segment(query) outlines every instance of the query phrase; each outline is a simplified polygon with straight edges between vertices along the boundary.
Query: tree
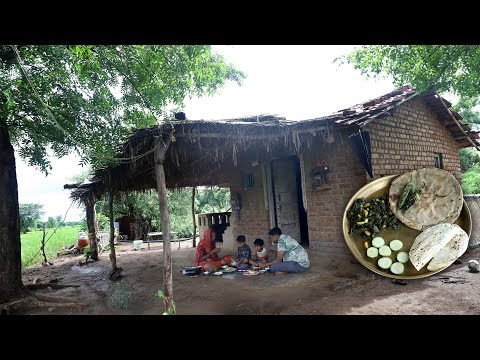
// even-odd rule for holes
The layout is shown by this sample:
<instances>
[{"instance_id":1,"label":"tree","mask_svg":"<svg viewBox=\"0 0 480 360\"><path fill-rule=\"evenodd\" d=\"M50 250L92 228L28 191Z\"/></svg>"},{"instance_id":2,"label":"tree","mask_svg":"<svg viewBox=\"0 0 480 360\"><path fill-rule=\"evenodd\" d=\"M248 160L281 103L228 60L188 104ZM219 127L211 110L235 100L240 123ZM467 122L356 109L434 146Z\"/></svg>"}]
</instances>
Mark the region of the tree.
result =
<instances>
[{"instance_id":1,"label":"tree","mask_svg":"<svg viewBox=\"0 0 480 360\"><path fill-rule=\"evenodd\" d=\"M48 219L45 225L47 229L48 228L54 228L58 226L58 224L55 218L51 217L48 217Z\"/></svg>"},{"instance_id":2,"label":"tree","mask_svg":"<svg viewBox=\"0 0 480 360\"><path fill-rule=\"evenodd\" d=\"M44 46L38 45L6 46L0 47L0 163L2 170L0 177L0 193L6 194L0 201L0 251L2 258L0 265L0 303L33 296L22 284L21 273L18 194L13 143L21 157L47 174L51 167L46 153L50 148L54 155L60 157L75 150L81 157L81 164L90 163L95 169L105 164L121 160L113 158L117 148L127 137L130 129L163 123L169 116L171 107L181 107L185 96L212 94L229 79L240 83L244 74L227 64L221 56L212 53L209 46Z\"/></svg>"},{"instance_id":3,"label":"tree","mask_svg":"<svg viewBox=\"0 0 480 360\"><path fill-rule=\"evenodd\" d=\"M480 87L477 82L480 77L480 46L476 45L368 45L356 49L349 54L336 60L345 61L351 64L363 74L367 76L385 74L391 77L397 86L411 84L420 91L425 91L434 85L439 92L450 91L467 98L474 98L480 96Z\"/></svg>"},{"instance_id":4,"label":"tree","mask_svg":"<svg viewBox=\"0 0 480 360\"><path fill-rule=\"evenodd\" d=\"M42 217L44 213L43 209L43 205L39 204L35 204L30 203L30 204L19 204L20 228L20 232L25 233L31 230L36 229L38 220Z\"/></svg>"},{"instance_id":5,"label":"tree","mask_svg":"<svg viewBox=\"0 0 480 360\"><path fill-rule=\"evenodd\" d=\"M136 239L145 239L148 232L155 228L156 231L162 231L162 226L158 209L158 193L154 190L140 192L133 192L122 195L120 201L114 201L113 206L114 217L124 216L128 216L136 219L134 230ZM167 190L168 206L172 231L176 232L181 237L187 237L192 235L191 221L191 190L188 188L179 188L181 189ZM97 215L99 219L104 219L108 220L107 216L108 212L107 204L101 203L97 203Z\"/></svg>"},{"instance_id":6,"label":"tree","mask_svg":"<svg viewBox=\"0 0 480 360\"><path fill-rule=\"evenodd\" d=\"M202 213L219 212L226 211L230 206L230 190L226 188L212 187L208 189L199 189L196 197L197 201L196 212L197 214Z\"/></svg>"},{"instance_id":7,"label":"tree","mask_svg":"<svg viewBox=\"0 0 480 360\"><path fill-rule=\"evenodd\" d=\"M476 165L480 166L480 155L478 151L474 149L470 148L460 149L460 159L461 169L462 173L466 172Z\"/></svg>"},{"instance_id":8,"label":"tree","mask_svg":"<svg viewBox=\"0 0 480 360\"><path fill-rule=\"evenodd\" d=\"M456 105L453 106L455 110L462 114L463 120L470 124L480 124L480 112L474 109L479 107L480 103L480 99L478 97L470 98L461 97Z\"/></svg>"}]
</instances>

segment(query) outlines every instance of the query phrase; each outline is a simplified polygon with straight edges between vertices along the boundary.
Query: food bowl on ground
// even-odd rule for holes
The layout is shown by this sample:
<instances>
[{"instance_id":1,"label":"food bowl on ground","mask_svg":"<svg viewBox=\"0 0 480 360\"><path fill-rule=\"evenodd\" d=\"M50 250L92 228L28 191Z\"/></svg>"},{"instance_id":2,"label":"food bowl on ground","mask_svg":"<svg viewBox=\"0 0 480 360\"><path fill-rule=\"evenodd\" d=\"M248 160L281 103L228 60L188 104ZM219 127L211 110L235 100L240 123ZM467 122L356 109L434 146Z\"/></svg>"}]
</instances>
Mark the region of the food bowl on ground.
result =
<instances>
[{"instance_id":1,"label":"food bowl on ground","mask_svg":"<svg viewBox=\"0 0 480 360\"><path fill-rule=\"evenodd\" d=\"M254 276L259 274L261 272L252 270L245 270L247 271L243 272L243 275L250 276Z\"/></svg>"}]
</instances>

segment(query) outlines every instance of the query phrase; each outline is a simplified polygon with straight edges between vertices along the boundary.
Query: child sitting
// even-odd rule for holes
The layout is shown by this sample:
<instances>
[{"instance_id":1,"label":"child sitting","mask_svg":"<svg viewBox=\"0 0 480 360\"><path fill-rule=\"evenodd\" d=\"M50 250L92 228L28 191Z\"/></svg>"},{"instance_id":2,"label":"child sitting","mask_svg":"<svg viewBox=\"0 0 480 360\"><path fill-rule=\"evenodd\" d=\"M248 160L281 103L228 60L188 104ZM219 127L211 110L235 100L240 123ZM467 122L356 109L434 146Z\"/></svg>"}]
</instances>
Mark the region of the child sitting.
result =
<instances>
[{"instance_id":1,"label":"child sitting","mask_svg":"<svg viewBox=\"0 0 480 360\"><path fill-rule=\"evenodd\" d=\"M251 251L250 247L246 244L246 239L244 235L239 235L236 240L237 241L238 249L237 257L238 258L234 259L235 265L238 269L244 269L248 268L248 266L250 259L251 255Z\"/></svg>"},{"instance_id":2,"label":"child sitting","mask_svg":"<svg viewBox=\"0 0 480 360\"><path fill-rule=\"evenodd\" d=\"M253 254L252 255L252 259L248 262L253 266L258 266L259 263L264 263L268 261L269 254L269 250L268 249L264 247L264 240L260 239L256 239L254 242L255 250Z\"/></svg>"}]
</instances>

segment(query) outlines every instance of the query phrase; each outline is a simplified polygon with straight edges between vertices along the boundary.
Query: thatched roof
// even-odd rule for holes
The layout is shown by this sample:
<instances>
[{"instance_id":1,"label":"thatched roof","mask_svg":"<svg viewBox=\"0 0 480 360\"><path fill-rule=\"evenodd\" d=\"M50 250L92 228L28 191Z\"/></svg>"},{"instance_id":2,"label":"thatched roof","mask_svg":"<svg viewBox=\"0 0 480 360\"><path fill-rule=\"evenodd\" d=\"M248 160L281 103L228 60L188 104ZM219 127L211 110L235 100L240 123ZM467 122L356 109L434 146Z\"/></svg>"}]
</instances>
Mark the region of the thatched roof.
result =
<instances>
[{"instance_id":1,"label":"thatched roof","mask_svg":"<svg viewBox=\"0 0 480 360\"><path fill-rule=\"evenodd\" d=\"M274 153L300 152L308 148L321 137L340 136L343 131L352 132L376 118L385 116L398 105L417 96L422 96L452 133L462 147L471 146L458 128L450 125L453 121L437 97L431 93L420 95L410 87L406 86L390 93L327 116L299 121L291 121L284 118L266 114L248 117L210 121L200 120L171 121L164 125L134 130L127 142L121 147L119 157L126 159L123 163L96 171L89 184L75 185L65 185L65 188L75 188L70 197L80 201L93 193L97 198L112 189L116 192L151 189L156 187L153 154L156 138L164 132L167 127L174 127L175 140L171 143L165 158L164 165L167 187L172 188L205 185L228 185L239 171L237 166L242 154L250 151L256 154L258 160L266 159ZM461 120L461 115L452 111L457 120ZM462 125L467 132L472 131L468 125Z\"/></svg>"}]
</instances>

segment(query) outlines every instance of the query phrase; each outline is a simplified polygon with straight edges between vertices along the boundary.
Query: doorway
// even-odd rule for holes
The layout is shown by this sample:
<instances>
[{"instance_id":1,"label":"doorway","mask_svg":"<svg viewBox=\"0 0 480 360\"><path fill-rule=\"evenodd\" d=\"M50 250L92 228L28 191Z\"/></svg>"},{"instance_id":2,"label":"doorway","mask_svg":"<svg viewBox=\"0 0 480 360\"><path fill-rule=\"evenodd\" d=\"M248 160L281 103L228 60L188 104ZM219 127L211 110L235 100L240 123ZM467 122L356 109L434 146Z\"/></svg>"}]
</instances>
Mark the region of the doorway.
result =
<instances>
[{"instance_id":1,"label":"doorway","mask_svg":"<svg viewBox=\"0 0 480 360\"><path fill-rule=\"evenodd\" d=\"M287 158L272 160L270 164L271 177L271 196L269 196L271 217L274 223L274 226L278 226L285 234L290 236L303 245L308 245L309 241L308 234L308 223L307 214L304 207L302 192L302 182L300 164L298 157L294 155Z\"/></svg>"}]
</instances>

